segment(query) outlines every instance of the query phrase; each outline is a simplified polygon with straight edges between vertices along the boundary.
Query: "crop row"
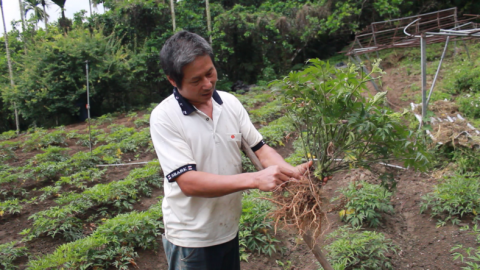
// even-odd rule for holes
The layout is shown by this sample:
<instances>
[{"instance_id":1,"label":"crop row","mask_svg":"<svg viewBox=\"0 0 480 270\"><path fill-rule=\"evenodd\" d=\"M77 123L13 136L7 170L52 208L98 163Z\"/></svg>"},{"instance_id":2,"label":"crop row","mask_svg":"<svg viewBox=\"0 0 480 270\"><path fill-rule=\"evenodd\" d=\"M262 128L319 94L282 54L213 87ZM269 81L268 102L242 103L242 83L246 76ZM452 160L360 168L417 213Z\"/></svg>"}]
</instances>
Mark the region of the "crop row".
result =
<instances>
[{"instance_id":1,"label":"crop row","mask_svg":"<svg viewBox=\"0 0 480 270\"><path fill-rule=\"evenodd\" d=\"M34 220L32 227L23 231L22 234L26 235L26 240L30 240L41 235L46 235L54 237L59 234L69 241L78 239L83 237L83 229L84 221L77 216L95 207L112 207L118 211L133 209L131 204L135 203L139 195L151 196L152 186L160 187L162 183L158 161L152 161L144 167L134 169L130 173L124 180L111 182L107 184L98 184L90 188L85 189L82 193L71 193L55 200L61 206L55 206L43 211L33 214L28 218ZM109 215L107 210L100 212L100 216L105 218Z\"/></svg>"},{"instance_id":2,"label":"crop row","mask_svg":"<svg viewBox=\"0 0 480 270\"><path fill-rule=\"evenodd\" d=\"M48 269L106 269L112 266L118 269L128 269L128 265L137 266L134 260L137 255L134 249L138 247L145 249L149 249L156 248L157 244L156 240L163 227L161 220L162 216L161 203L161 198L158 203L152 206L149 210L142 212L133 211L129 213L117 215L116 217L106 220L90 235L86 237L60 246L54 252L36 260L29 261L27 269L33 270Z\"/></svg>"}]
</instances>

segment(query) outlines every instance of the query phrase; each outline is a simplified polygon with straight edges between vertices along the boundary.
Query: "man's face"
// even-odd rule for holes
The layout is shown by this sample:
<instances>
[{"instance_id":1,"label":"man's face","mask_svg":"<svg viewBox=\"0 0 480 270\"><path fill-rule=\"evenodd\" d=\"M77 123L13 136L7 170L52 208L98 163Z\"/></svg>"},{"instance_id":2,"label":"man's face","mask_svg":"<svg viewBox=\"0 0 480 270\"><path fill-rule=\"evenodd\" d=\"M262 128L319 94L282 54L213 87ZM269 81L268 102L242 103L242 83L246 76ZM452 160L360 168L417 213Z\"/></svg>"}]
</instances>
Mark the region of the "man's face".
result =
<instances>
[{"instance_id":1,"label":"man's face","mask_svg":"<svg viewBox=\"0 0 480 270\"><path fill-rule=\"evenodd\" d=\"M182 89L178 89L180 94L194 105L200 105L205 104L210 101L211 98L215 89L215 85L217 80L217 72L208 54L203 56L197 56L194 61L184 66L183 69L184 76L182 82ZM168 78L172 85L178 88L175 82L170 78Z\"/></svg>"}]
</instances>

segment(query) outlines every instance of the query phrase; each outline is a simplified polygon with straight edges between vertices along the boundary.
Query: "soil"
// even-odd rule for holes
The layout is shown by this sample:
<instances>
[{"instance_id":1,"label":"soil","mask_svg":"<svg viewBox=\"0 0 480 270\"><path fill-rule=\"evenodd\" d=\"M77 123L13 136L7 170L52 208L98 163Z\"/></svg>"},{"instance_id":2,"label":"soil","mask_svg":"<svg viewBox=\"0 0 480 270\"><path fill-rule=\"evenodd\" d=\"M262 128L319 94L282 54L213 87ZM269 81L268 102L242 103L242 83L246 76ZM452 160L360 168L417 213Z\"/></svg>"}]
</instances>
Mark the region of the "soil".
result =
<instances>
[{"instance_id":1,"label":"soil","mask_svg":"<svg viewBox=\"0 0 480 270\"><path fill-rule=\"evenodd\" d=\"M421 197L431 191L438 180L438 174L428 174L407 170L399 170L397 177L398 185L391 202L395 210L394 214L384 214L382 225L375 230L383 233L398 246L398 253L390 255L394 269L460 269L466 265L453 260L451 248L459 243L467 247L475 247L476 240L474 236L460 230L460 227L448 224L442 227L436 227L436 220L431 219L428 212L420 214ZM283 254L277 253L271 256L252 254L247 262L241 262L241 269L280 269L315 270L320 268L315 258L296 232L283 229L277 232L276 238L282 241L278 246L283 248ZM0 244L22 239L20 232L32 225L31 215L57 205L52 198L36 204L25 204L20 214L11 215L6 214L0 218ZM415 75L406 76L403 72L396 72L390 67L383 79L385 86L397 91L389 91L388 98L393 107L398 110L409 106L414 96L404 96L405 81L419 81L419 76ZM348 172L337 173L323 188L325 197L330 198L338 196L338 189L346 186L352 181L364 180L373 182L378 181L378 176L364 169L359 169ZM168 269L163 249L159 237L157 250L137 250L139 257L135 259L138 269ZM51 253L65 241L60 238L42 237L26 244L33 257ZM340 219L338 213L341 208L334 205L325 209L336 209L326 214L328 222L325 223L323 236L345 224ZM124 166L122 167L107 167L107 172L99 182L104 183L123 179L134 166ZM145 210L157 201L156 197L163 193L163 189L154 189L152 197L143 197L133 206L135 210ZM19 149L14 152L18 159L7 163L12 166L20 166L42 151L25 153ZM292 139L287 141L285 146L276 150L285 158L293 152ZM86 151L87 147L77 146L73 140L68 140L69 154L73 155L76 151ZM134 127L133 120L124 116L117 119L112 123ZM140 155L137 161L147 161L155 158L155 153L139 151ZM66 127L66 130L78 130L84 133L89 124L83 123ZM52 183L27 182L30 191ZM26 269L27 257L22 257L15 262L19 269ZM461 221L461 225L472 225L470 219L466 218ZM322 236L318 241L321 246L329 243ZM124 156L126 162L133 160L133 155L129 154ZM28 196L39 196L34 191ZM100 126L105 128L111 124L107 123ZM1 189L8 188L2 184ZM365 227L366 231L372 229Z\"/></svg>"}]
</instances>

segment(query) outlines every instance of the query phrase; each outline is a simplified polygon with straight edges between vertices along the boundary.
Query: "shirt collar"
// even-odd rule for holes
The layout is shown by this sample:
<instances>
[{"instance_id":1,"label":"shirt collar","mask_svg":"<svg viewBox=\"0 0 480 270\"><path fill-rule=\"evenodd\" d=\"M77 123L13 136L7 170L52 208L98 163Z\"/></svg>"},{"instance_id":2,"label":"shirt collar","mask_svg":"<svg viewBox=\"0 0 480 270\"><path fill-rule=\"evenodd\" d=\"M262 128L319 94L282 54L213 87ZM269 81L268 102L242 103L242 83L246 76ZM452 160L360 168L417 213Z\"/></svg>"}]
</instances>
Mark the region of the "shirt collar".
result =
<instances>
[{"instance_id":1,"label":"shirt collar","mask_svg":"<svg viewBox=\"0 0 480 270\"><path fill-rule=\"evenodd\" d=\"M184 115L188 115L196 111L196 108L186 99L180 94L176 87L173 90L173 94L179 105ZM216 90L214 90L212 97L219 105L223 105L223 102L220 96Z\"/></svg>"}]
</instances>

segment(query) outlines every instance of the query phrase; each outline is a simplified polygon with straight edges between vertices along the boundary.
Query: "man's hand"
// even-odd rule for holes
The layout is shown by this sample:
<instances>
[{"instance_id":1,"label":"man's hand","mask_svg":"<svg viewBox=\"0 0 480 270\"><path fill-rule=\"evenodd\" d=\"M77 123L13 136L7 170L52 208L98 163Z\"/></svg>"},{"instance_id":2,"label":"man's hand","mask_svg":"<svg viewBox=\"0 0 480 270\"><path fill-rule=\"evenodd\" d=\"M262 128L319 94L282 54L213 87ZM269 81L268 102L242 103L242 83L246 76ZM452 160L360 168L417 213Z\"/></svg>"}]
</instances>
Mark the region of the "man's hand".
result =
<instances>
[{"instance_id":1,"label":"man's hand","mask_svg":"<svg viewBox=\"0 0 480 270\"><path fill-rule=\"evenodd\" d=\"M272 165L265 169L256 173L255 178L255 184L258 189L262 191L272 191L276 189L280 185L292 178L299 179L301 175L297 172L287 169L277 165Z\"/></svg>"},{"instance_id":2,"label":"man's hand","mask_svg":"<svg viewBox=\"0 0 480 270\"><path fill-rule=\"evenodd\" d=\"M300 174L300 178L305 176L305 174L309 169L312 166L313 162L312 160L311 160L307 162L299 165L295 167L296 171Z\"/></svg>"}]
</instances>

